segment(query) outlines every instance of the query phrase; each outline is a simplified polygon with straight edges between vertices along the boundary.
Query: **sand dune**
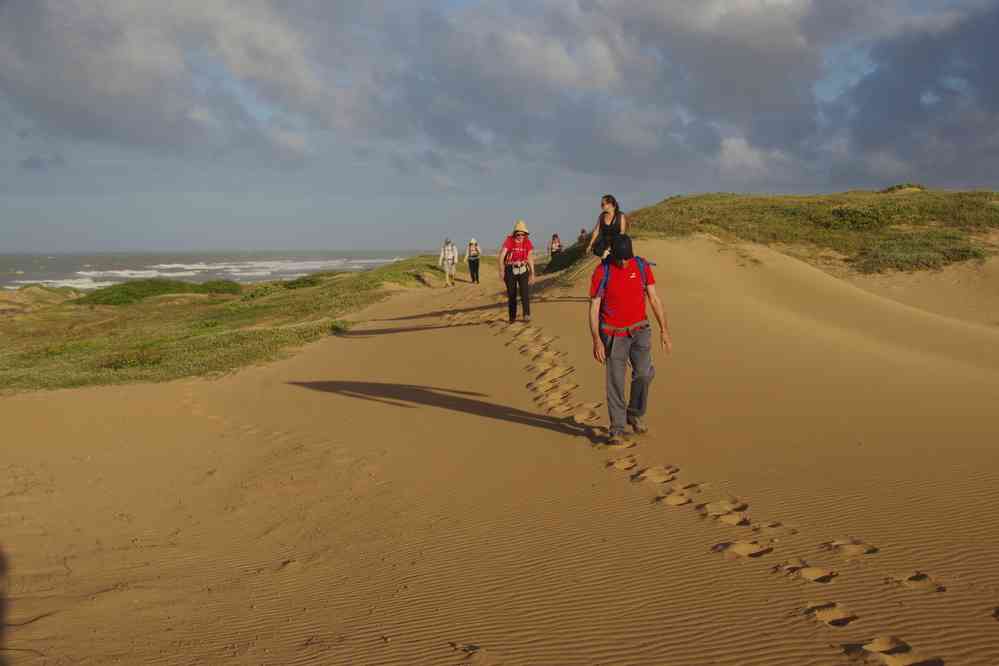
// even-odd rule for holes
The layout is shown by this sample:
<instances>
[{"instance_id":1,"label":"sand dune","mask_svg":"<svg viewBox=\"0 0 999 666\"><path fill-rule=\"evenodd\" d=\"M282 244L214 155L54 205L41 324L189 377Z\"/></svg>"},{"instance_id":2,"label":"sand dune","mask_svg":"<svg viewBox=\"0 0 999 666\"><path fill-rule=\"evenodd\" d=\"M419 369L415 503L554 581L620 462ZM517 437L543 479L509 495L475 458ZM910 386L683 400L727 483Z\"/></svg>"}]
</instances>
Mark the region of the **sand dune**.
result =
<instances>
[{"instance_id":1,"label":"sand dune","mask_svg":"<svg viewBox=\"0 0 999 666\"><path fill-rule=\"evenodd\" d=\"M999 393L999 329L947 311L884 297L765 248L730 246L699 238L638 244L655 268L674 329L675 355L658 358L649 434L613 451L600 444L598 424L605 422L602 370L591 360L584 284L545 290L530 325L507 326L494 281L450 290L406 291L360 314L351 333L308 347L291 359L215 380L31 394L0 399L4 437L0 524L8 570L6 656L12 663L717 664L999 664L999 537L996 397Z\"/></svg>"}]
</instances>

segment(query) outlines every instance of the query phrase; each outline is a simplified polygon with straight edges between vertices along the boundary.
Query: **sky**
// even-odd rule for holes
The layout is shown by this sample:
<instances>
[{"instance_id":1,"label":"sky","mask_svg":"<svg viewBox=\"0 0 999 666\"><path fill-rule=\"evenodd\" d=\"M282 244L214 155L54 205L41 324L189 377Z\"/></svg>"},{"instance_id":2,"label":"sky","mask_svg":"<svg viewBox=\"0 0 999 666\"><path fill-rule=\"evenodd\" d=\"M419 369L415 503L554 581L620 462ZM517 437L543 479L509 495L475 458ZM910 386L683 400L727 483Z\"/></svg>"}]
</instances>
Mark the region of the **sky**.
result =
<instances>
[{"instance_id":1,"label":"sky","mask_svg":"<svg viewBox=\"0 0 999 666\"><path fill-rule=\"evenodd\" d=\"M539 238L593 226L603 193L613 193L628 211L677 194L704 192L823 192L915 182L938 188L999 188L999 86L992 68L999 58L999 0L295 0L0 0L0 252L32 252L432 248L446 235L495 245L521 217Z\"/></svg>"}]
</instances>

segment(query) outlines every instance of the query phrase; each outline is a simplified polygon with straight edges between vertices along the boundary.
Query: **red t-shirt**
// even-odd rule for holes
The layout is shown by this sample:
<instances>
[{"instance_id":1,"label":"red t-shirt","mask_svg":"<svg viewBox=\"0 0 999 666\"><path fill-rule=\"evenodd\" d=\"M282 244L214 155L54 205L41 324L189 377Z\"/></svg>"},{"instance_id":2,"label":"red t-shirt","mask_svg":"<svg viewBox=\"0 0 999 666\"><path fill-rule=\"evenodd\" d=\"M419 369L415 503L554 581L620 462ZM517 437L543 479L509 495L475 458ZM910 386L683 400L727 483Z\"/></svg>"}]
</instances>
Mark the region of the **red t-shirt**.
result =
<instances>
[{"instance_id":1,"label":"red t-shirt","mask_svg":"<svg viewBox=\"0 0 999 666\"><path fill-rule=\"evenodd\" d=\"M633 258L620 267L611 262L602 264L596 268L591 279L590 298L595 298L598 294L605 272L609 266L610 274L605 291L602 295L600 319L601 323L614 327L626 327L631 326L647 318L645 291L639 272L637 261ZM655 279L650 266L645 262L645 285L655 285Z\"/></svg>"},{"instance_id":2,"label":"red t-shirt","mask_svg":"<svg viewBox=\"0 0 999 666\"><path fill-rule=\"evenodd\" d=\"M525 238L521 243L517 243L512 236L508 236L501 247L507 250L507 254L505 258L505 264L508 265L519 263L526 263L528 259L528 255L533 249L533 245L529 238Z\"/></svg>"}]
</instances>

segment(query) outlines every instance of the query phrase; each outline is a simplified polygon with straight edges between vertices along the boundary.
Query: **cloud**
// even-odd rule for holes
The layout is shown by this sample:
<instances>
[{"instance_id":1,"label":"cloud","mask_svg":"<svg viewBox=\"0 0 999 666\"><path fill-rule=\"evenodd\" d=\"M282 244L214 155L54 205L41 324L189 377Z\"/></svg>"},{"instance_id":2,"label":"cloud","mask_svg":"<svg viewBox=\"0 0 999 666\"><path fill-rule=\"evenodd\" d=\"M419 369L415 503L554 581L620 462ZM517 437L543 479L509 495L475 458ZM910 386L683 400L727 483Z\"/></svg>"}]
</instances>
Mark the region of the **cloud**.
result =
<instances>
[{"instance_id":1,"label":"cloud","mask_svg":"<svg viewBox=\"0 0 999 666\"><path fill-rule=\"evenodd\" d=\"M255 125L245 103L230 89L205 79L199 70L208 61L223 69L227 78L242 82L263 106L320 99L323 87L305 53L301 37L268 3L259 0L204 2L177 0L168 3L94 2L87 0L39 0L28 3L0 4L0 94L32 122L53 133L73 139L113 143L172 152L205 149L207 153L239 142L249 133L267 137L267 132ZM261 142L283 152L287 145L280 135L270 135L278 140Z\"/></svg>"},{"instance_id":2,"label":"cloud","mask_svg":"<svg viewBox=\"0 0 999 666\"><path fill-rule=\"evenodd\" d=\"M707 189L750 184L827 188L843 183L924 173L927 181L983 183L997 164L997 88L989 83L989 69L999 58L994 38L999 10L994 0L900 3L884 0L700 0L540 0L534 3L494 0L458 5L445 11L432 1L390 2L236 0L135 3L124 0L38 0L0 4L0 96L38 131L70 141L116 144L148 153L246 157L283 166L301 166L336 145L342 154L372 156L403 176L425 169L439 187L455 187L442 173L487 179L505 164L522 173L533 169Z\"/></svg>"},{"instance_id":3,"label":"cloud","mask_svg":"<svg viewBox=\"0 0 999 666\"><path fill-rule=\"evenodd\" d=\"M66 162L62 154L55 153L48 155L32 155L18 161L18 165L21 170L42 172L65 166Z\"/></svg>"},{"instance_id":4,"label":"cloud","mask_svg":"<svg viewBox=\"0 0 999 666\"><path fill-rule=\"evenodd\" d=\"M870 51L871 71L843 94L833 107L848 141L845 162L866 175L884 180L905 177L925 179L944 185L995 185L995 170L999 163L999 91L994 84L993 63L999 62L999 45L993 37L999 29L999 5L975 10L959 19L951 16L947 21L926 22L917 28L879 41Z\"/></svg>"}]
</instances>

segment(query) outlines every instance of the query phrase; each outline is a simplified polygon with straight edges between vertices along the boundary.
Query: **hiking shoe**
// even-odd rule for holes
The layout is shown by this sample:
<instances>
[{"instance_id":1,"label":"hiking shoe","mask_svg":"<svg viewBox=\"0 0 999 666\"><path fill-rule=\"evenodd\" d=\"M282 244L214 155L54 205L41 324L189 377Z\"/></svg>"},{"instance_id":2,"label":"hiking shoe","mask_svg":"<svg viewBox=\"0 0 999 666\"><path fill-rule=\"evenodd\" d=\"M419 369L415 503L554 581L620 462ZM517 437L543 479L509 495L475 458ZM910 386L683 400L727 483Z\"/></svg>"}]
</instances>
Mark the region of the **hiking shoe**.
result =
<instances>
[{"instance_id":1,"label":"hiking shoe","mask_svg":"<svg viewBox=\"0 0 999 666\"><path fill-rule=\"evenodd\" d=\"M609 446L614 446L618 447L623 446L628 443L623 432L611 432L608 437L606 444Z\"/></svg>"},{"instance_id":2,"label":"hiking shoe","mask_svg":"<svg viewBox=\"0 0 999 666\"><path fill-rule=\"evenodd\" d=\"M646 434L649 430L648 426L644 422L641 418L635 417L629 417L628 420L629 425L631 425L633 429L636 434Z\"/></svg>"}]
</instances>

